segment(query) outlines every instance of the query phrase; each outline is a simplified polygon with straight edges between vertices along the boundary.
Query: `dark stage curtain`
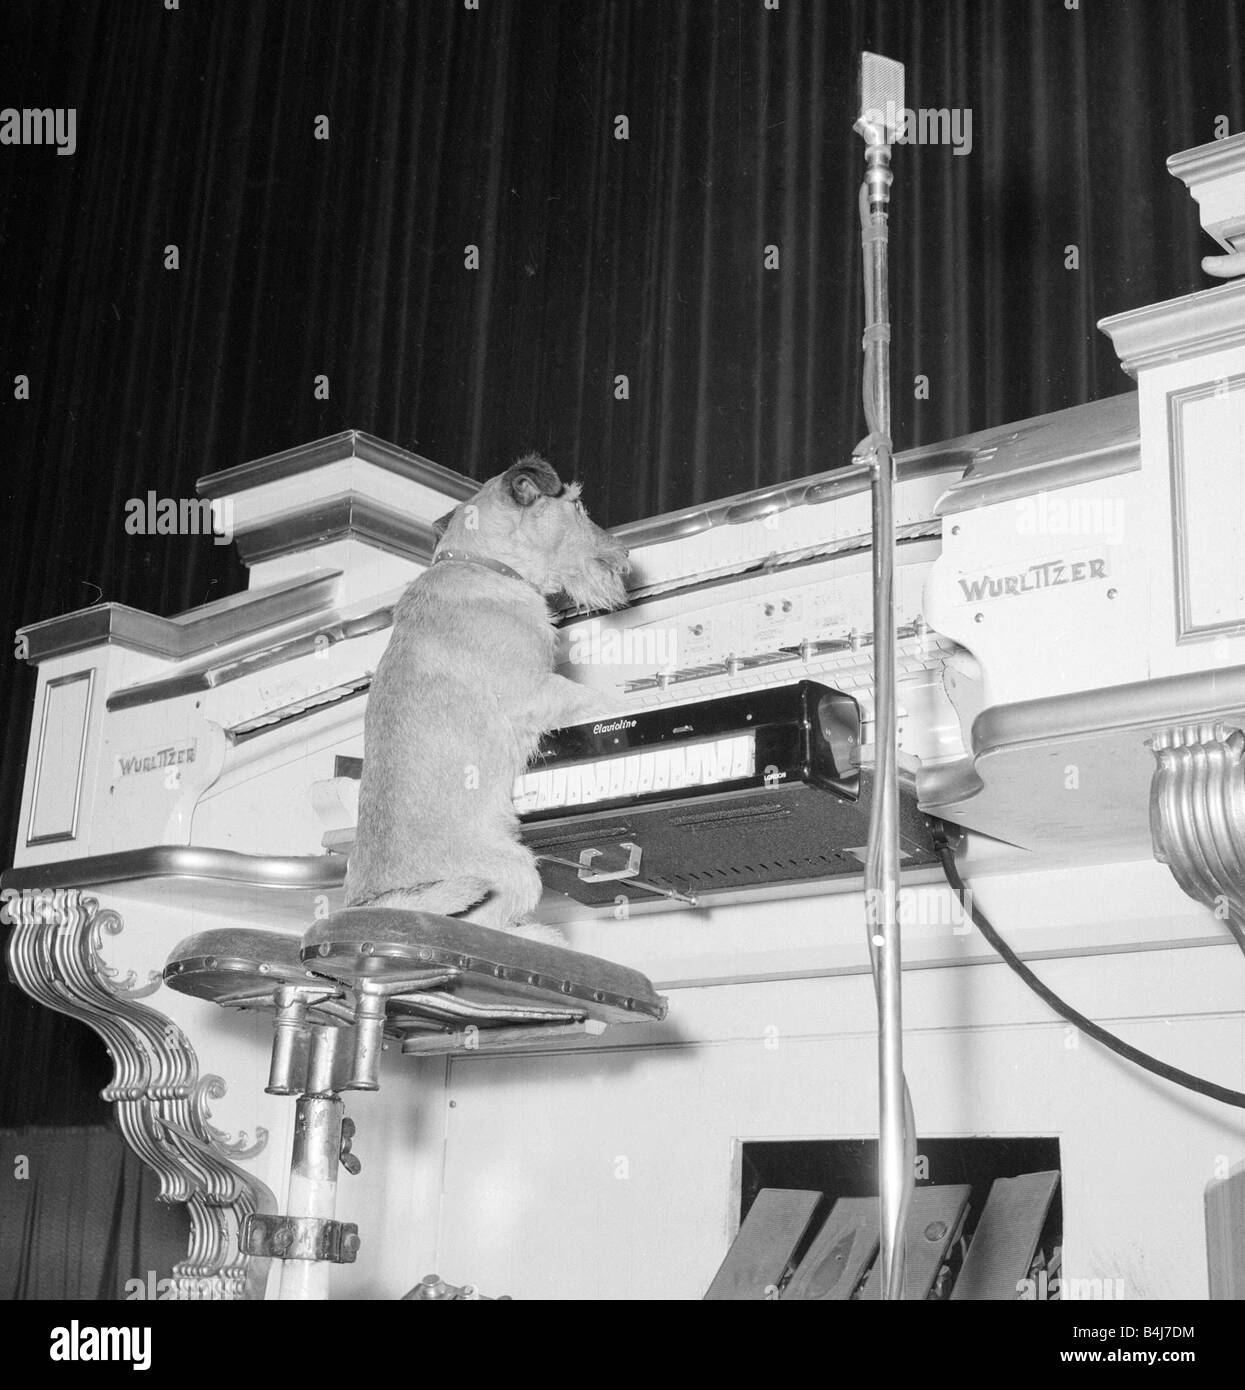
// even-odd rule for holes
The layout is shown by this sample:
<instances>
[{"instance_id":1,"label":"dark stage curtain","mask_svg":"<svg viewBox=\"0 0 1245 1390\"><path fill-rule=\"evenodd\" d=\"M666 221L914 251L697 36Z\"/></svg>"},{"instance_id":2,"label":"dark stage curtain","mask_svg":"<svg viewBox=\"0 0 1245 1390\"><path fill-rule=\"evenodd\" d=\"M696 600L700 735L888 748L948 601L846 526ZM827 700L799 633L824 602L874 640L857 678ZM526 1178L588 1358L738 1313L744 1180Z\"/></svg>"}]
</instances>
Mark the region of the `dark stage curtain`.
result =
<instances>
[{"instance_id":1,"label":"dark stage curtain","mask_svg":"<svg viewBox=\"0 0 1245 1390\"><path fill-rule=\"evenodd\" d=\"M0 1299L79 1300L122 1299L140 1296L132 1281L139 1280L146 1297L158 1296L160 1280L169 1278L175 1263L186 1258L190 1224L183 1208L158 1202L158 1181L112 1128L67 1126L0 1130L0 1172L3 1176L4 1197L0 1204Z\"/></svg>"},{"instance_id":2,"label":"dark stage curtain","mask_svg":"<svg viewBox=\"0 0 1245 1390\"><path fill-rule=\"evenodd\" d=\"M1128 387L1096 319L1201 287L1198 257L1212 250L1186 192L1163 169L1167 154L1243 128L1242 5L1222 0L919 0L534 0L180 0L5 0L1 93L7 105L77 109L77 152L0 146L0 397L5 527L1 611L10 628L106 598L169 614L241 587L237 562L207 539L126 536L126 498L191 496L198 475L354 426L480 477L531 447L584 478L592 512L607 524L842 464L859 435L860 262L855 198L863 147L851 130L858 52L872 48L907 64L909 106L972 110L972 153L935 145L898 150L892 240L896 444L900 447L1075 404ZM0 1031L0 1122L63 1122L94 1117L105 1072L99 1044L8 991ZM0 665L4 847L14 841L34 679L11 659ZM30 400L12 399L16 375L30 376ZM479 270L465 269L466 246L479 246ZM916 375L929 377L929 399L914 398Z\"/></svg>"}]
</instances>

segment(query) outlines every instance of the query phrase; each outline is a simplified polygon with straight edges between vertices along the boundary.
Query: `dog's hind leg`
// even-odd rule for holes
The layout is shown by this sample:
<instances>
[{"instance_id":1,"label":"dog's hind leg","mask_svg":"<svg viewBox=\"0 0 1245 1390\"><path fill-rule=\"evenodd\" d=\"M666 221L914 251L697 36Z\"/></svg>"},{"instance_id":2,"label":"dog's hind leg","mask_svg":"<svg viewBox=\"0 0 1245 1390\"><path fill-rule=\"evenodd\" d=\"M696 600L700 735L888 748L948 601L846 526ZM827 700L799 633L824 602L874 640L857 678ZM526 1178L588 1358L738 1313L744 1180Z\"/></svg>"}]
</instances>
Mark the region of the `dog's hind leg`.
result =
<instances>
[{"instance_id":1,"label":"dog's hind leg","mask_svg":"<svg viewBox=\"0 0 1245 1390\"><path fill-rule=\"evenodd\" d=\"M465 918L478 924L549 944L566 945L566 937L557 929L530 920L541 899L543 887L533 853L518 842L508 842L508 848L491 856L486 870L482 865L478 872L487 877L492 891L486 901L465 914Z\"/></svg>"},{"instance_id":2,"label":"dog's hind leg","mask_svg":"<svg viewBox=\"0 0 1245 1390\"><path fill-rule=\"evenodd\" d=\"M346 906L388 907L448 916L462 914L468 908L484 899L490 890L490 885L481 877L456 877L421 885L392 890L352 903L348 902Z\"/></svg>"}]
</instances>

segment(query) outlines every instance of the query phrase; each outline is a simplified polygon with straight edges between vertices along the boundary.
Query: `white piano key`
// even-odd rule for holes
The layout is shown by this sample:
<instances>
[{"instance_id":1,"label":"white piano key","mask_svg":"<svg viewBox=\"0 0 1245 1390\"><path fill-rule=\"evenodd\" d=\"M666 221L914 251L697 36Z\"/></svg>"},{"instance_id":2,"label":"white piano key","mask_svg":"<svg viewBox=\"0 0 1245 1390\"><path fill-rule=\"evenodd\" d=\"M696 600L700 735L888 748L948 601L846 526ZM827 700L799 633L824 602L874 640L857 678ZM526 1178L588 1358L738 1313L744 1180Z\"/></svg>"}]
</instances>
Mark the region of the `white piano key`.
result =
<instances>
[{"instance_id":1,"label":"white piano key","mask_svg":"<svg viewBox=\"0 0 1245 1390\"><path fill-rule=\"evenodd\" d=\"M703 745L690 745L686 750L686 764L685 785L690 786L703 785L706 779L702 774L702 759L706 750Z\"/></svg>"},{"instance_id":2,"label":"white piano key","mask_svg":"<svg viewBox=\"0 0 1245 1390\"><path fill-rule=\"evenodd\" d=\"M661 748L654 751L654 767L652 787L653 792L668 790L670 783L671 759L670 754L671 750L667 748Z\"/></svg>"},{"instance_id":3,"label":"white piano key","mask_svg":"<svg viewBox=\"0 0 1245 1390\"><path fill-rule=\"evenodd\" d=\"M687 782L687 751L684 747L675 746L669 750L670 763L669 786L671 790L684 787Z\"/></svg>"},{"instance_id":4,"label":"white piano key","mask_svg":"<svg viewBox=\"0 0 1245 1390\"><path fill-rule=\"evenodd\" d=\"M595 800L596 776L595 764L584 764L579 767L579 803L586 805Z\"/></svg>"},{"instance_id":5,"label":"white piano key","mask_svg":"<svg viewBox=\"0 0 1245 1390\"><path fill-rule=\"evenodd\" d=\"M563 768L557 768L552 771L550 794L550 806L562 806L566 804L567 781L567 770Z\"/></svg>"},{"instance_id":6,"label":"white piano key","mask_svg":"<svg viewBox=\"0 0 1245 1390\"><path fill-rule=\"evenodd\" d=\"M586 805L596 800L597 763L581 765L580 770L581 803Z\"/></svg>"},{"instance_id":7,"label":"white piano key","mask_svg":"<svg viewBox=\"0 0 1245 1390\"><path fill-rule=\"evenodd\" d=\"M536 803L535 808L539 810L548 809L551 803L552 781L552 775L549 771L545 770L537 773Z\"/></svg>"},{"instance_id":8,"label":"white piano key","mask_svg":"<svg viewBox=\"0 0 1245 1390\"><path fill-rule=\"evenodd\" d=\"M639 780L642 755L632 754L625 759L625 769L623 787L623 794L629 796L637 794L639 786Z\"/></svg>"},{"instance_id":9,"label":"white piano key","mask_svg":"<svg viewBox=\"0 0 1245 1390\"><path fill-rule=\"evenodd\" d=\"M754 772L754 735L745 735L731 740L734 745L732 752L731 778L739 778L749 776Z\"/></svg>"},{"instance_id":10,"label":"white piano key","mask_svg":"<svg viewBox=\"0 0 1245 1390\"><path fill-rule=\"evenodd\" d=\"M595 763L595 789L593 795L593 799L598 801L606 799L609 794L609 787L611 772L611 764L609 759Z\"/></svg>"},{"instance_id":11,"label":"white piano key","mask_svg":"<svg viewBox=\"0 0 1245 1390\"><path fill-rule=\"evenodd\" d=\"M566 776L565 805L570 806L582 804L583 796L582 782L584 769L579 766L571 766L566 769Z\"/></svg>"},{"instance_id":12,"label":"white piano key","mask_svg":"<svg viewBox=\"0 0 1245 1390\"><path fill-rule=\"evenodd\" d=\"M707 784L720 780L717 744L716 740L702 746L701 759L701 781Z\"/></svg>"},{"instance_id":13,"label":"white piano key","mask_svg":"<svg viewBox=\"0 0 1245 1390\"><path fill-rule=\"evenodd\" d=\"M656 755L652 752L641 754L638 779L636 789L638 794L644 794L653 790L656 764Z\"/></svg>"},{"instance_id":14,"label":"white piano key","mask_svg":"<svg viewBox=\"0 0 1245 1390\"><path fill-rule=\"evenodd\" d=\"M612 760L610 764L609 789L609 797L613 799L623 796L626 758L619 757Z\"/></svg>"}]
</instances>

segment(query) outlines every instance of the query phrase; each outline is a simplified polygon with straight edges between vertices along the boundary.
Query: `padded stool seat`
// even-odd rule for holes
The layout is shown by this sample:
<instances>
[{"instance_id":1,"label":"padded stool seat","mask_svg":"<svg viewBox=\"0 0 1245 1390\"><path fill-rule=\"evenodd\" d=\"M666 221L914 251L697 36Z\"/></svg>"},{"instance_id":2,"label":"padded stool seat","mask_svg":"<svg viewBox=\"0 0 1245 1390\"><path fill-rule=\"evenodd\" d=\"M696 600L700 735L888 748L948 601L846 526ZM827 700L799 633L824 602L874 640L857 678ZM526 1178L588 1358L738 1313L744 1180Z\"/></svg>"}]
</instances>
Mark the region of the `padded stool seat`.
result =
<instances>
[{"instance_id":1,"label":"padded stool seat","mask_svg":"<svg viewBox=\"0 0 1245 1390\"><path fill-rule=\"evenodd\" d=\"M313 977L300 958L301 942L297 936L248 928L218 928L198 933L181 942L169 956L163 971L164 981L175 991L202 998L225 1007L246 1008L272 1007L274 993L279 985L304 986ZM340 998L345 992L338 987L330 992Z\"/></svg>"},{"instance_id":2,"label":"padded stool seat","mask_svg":"<svg viewBox=\"0 0 1245 1390\"><path fill-rule=\"evenodd\" d=\"M474 1012L483 1024L496 1012L500 1017L528 1014L586 1017L613 1024L665 1017L667 1006L646 977L629 968L564 947L531 940L453 918L402 909L361 907L343 910L316 923L303 937L301 960L307 969L347 984L416 980L422 973L453 972L453 978L438 990L419 994L417 982L402 1002L405 1010L466 1019Z\"/></svg>"},{"instance_id":3,"label":"padded stool seat","mask_svg":"<svg viewBox=\"0 0 1245 1390\"><path fill-rule=\"evenodd\" d=\"M403 1053L510 1048L581 1034L599 1034L606 1026L664 1019L668 1006L646 977L627 967L589 955L447 917L399 909L362 907L343 910L315 923L301 939L249 928L221 928L195 934L170 953L163 975L170 988L234 1009L271 1009L297 1023L355 1025L358 1035L352 1087L374 1089L381 1038L401 1039Z\"/></svg>"}]
</instances>

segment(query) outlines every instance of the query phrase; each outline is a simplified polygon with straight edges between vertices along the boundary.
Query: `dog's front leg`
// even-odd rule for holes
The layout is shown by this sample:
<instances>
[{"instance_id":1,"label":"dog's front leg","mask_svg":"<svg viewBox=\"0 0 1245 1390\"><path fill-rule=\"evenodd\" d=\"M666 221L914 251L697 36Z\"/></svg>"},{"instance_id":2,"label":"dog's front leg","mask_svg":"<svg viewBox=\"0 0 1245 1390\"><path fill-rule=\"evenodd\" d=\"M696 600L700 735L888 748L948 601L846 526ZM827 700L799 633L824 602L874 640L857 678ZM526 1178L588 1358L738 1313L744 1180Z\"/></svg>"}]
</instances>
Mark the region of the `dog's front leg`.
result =
<instances>
[{"instance_id":1,"label":"dog's front leg","mask_svg":"<svg viewBox=\"0 0 1245 1390\"><path fill-rule=\"evenodd\" d=\"M547 730L600 719L618 711L621 696L580 684L555 673L551 673L537 689L530 714L533 723L542 733Z\"/></svg>"}]
</instances>

